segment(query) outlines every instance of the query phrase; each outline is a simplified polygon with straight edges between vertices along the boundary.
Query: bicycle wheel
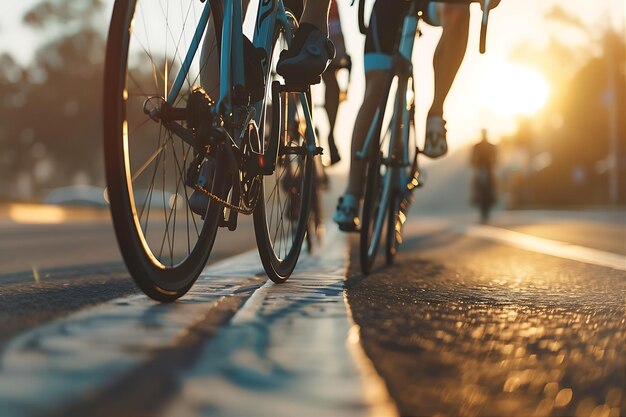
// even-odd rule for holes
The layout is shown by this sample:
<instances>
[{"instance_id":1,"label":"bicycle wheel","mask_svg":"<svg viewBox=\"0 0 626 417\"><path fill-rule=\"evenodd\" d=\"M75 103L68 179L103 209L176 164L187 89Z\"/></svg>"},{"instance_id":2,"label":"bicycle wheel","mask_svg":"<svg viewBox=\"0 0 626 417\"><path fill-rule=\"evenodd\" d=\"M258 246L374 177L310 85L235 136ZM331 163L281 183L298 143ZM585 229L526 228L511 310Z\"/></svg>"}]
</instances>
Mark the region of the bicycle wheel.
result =
<instances>
[{"instance_id":1,"label":"bicycle wheel","mask_svg":"<svg viewBox=\"0 0 626 417\"><path fill-rule=\"evenodd\" d=\"M261 197L253 215L257 244L262 263L268 276L275 282L281 283L287 280L295 268L306 233L311 201L313 174L313 155L309 152L312 145L310 118L305 116L306 108L299 102L301 95L289 93L287 99L296 105L284 111L279 103L272 103L272 96L267 93L264 105L265 109L264 136L266 145L271 141L270 125L272 111L283 113L281 120L285 121L285 117L289 118L287 123L282 122L278 137L278 151L274 174L264 177L261 189ZM270 81L281 80L274 70L279 52L287 46L283 31L277 28L271 62ZM288 12L288 21L295 27L295 18ZM309 104L310 92L306 94Z\"/></svg>"},{"instance_id":2,"label":"bicycle wheel","mask_svg":"<svg viewBox=\"0 0 626 417\"><path fill-rule=\"evenodd\" d=\"M191 167L198 156L192 147L173 132L160 117L146 114L151 102L163 103L184 60L205 4L194 0L164 0L156 4L149 0L118 1L115 4L110 27L106 54L104 100L104 132L107 187L113 222L119 246L128 269L136 283L149 297L161 301L173 301L187 292L203 269L214 243L222 210L219 204L207 201L200 215L190 209L189 198L193 190L185 184ZM218 49L222 18L222 4L217 0L210 0L211 20L203 38L203 55L198 51L185 78L181 91L172 105L178 108L186 107L189 95L199 85L201 73L204 77ZM219 149L214 149L203 161L207 189L221 196L225 191L225 177L217 174L226 169L219 155ZM213 95L217 86L202 85L208 94ZM178 121L181 128L185 122Z\"/></svg>"},{"instance_id":3,"label":"bicycle wheel","mask_svg":"<svg viewBox=\"0 0 626 417\"><path fill-rule=\"evenodd\" d=\"M325 231L323 221L324 216L321 202L324 187L326 187L324 168L320 158L314 158L313 179L313 188L311 198L311 206L309 216L309 220L307 224L306 240L308 253L311 254L315 252L315 247L321 247Z\"/></svg>"},{"instance_id":4,"label":"bicycle wheel","mask_svg":"<svg viewBox=\"0 0 626 417\"><path fill-rule=\"evenodd\" d=\"M408 138L407 145L403 151L408 153L403 164L395 168L398 175L393 181L397 184L390 199L388 210L388 218L386 240L386 261L387 265L392 265L399 248L403 241L402 230L412 199L411 194L417 183L414 178L418 168L417 161L417 146L415 128L415 94L412 76L408 80L407 90L409 94L403 93L403 98L406 97L406 107L408 111L403 113L404 117L407 118L407 122L403 124L403 132L402 139ZM400 97L397 93L396 97Z\"/></svg>"},{"instance_id":5,"label":"bicycle wheel","mask_svg":"<svg viewBox=\"0 0 626 417\"><path fill-rule=\"evenodd\" d=\"M360 261L362 273L367 276L370 273L376 258L386 218L388 200L385 196L386 181L388 169L382 162L383 156L381 152L377 152L376 155L372 156L368 164L360 233Z\"/></svg>"},{"instance_id":6,"label":"bicycle wheel","mask_svg":"<svg viewBox=\"0 0 626 417\"><path fill-rule=\"evenodd\" d=\"M386 265L392 265L393 263L399 247L402 242L401 230L403 221L400 216L404 215L400 210L400 195L398 192L394 192L390 200L388 207L387 229L386 240Z\"/></svg>"},{"instance_id":7,"label":"bicycle wheel","mask_svg":"<svg viewBox=\"0 0 626 417\"><path fill-rule=\"evenodd\" d=\"M408 124L405 98L407 84L394 74L390 74L385 91L389 92L384 96L378 109L375 131L378 135L377 147L369 156L360 235L360 260L362 273L366 275L370 273L375 261L386 223L389 223L387 214L392 196L399 188L398 177L394 173L394 169L402 162Z\"/></svg>"}]
</instances>

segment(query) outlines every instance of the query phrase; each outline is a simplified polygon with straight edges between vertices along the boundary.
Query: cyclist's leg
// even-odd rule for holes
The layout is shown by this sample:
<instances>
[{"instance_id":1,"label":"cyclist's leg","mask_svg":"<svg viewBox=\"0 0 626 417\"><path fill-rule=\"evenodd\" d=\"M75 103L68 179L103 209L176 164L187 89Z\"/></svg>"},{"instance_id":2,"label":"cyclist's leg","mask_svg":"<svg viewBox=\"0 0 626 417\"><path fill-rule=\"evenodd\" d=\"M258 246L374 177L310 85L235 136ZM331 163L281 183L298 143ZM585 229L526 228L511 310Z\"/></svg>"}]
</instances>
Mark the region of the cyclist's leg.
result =
<instances>
[{"instance_id":1,"label":"cyclist's leg","mask_svg":"<svg viewBox=\"0 0 626 417\"><path fill-rule=\"evenodd\" d=\"M385 83L387 76L387 70L370 70L366 72L366 89L363 102L356 119L352 137L351 154L349 177L346 193L354 196L358 199L362 198L365 179L366 160L357 158L356 153L362 149L364 143L375 115L377 107L380 102L380 95Z\"/></svg>"},{"instance_id":2,"label":"cyclist's leg","mask_svg":"<svg viewBox=\"0 0 626 417\"><path fill-rule=\"evenodd\" d=\"M347 54L338 11L336 1L332 1L329 17L329 37L335 46L336 50L336 56L322 76L325 84L325 109L328 116L330 128L328 138L330 161L331 165L340 161L340 157L334 139L334 131L339 104L341 100L341 93L338 81L338 71L349 62L349 58Z\"/></svg>"},{"instance_id":3,"label":"cyclist's leg","mask_svg":"<svg viewBox=\"0 0 626 417\"><path fill-rule=\"evenodd\" d=\"M468 5L450 4L447 4L438 6L443 32L434 55L433 64L435 75L435 92L434 99L429 114L435 114L442 115L444 102L462 62L464 57L467 45L470 13Z\"/></svg>"},{"instance_id":4,"label":"cyclist's leg","mask_svg":"<svg viewBox=\"0 0 626 417\"><path fill-rule=\"evenodd\" d=\"M302 16L304 4L304 0L284 0L283 2L286 9L290 10L294 15L299 22Z\"/></svg>"},{"instance_id":5,"label":"cyclist's leg","mask_svg":"<svg viewBox=\"0 0 626 417\"><path fill-rule=\"evenodd\" d=\"M359 201L363 195L365 181L366 177L365 173L367 162L356 157L356 153L362 148L380 102L380 95L391 67L391 57L399 32L389 28L401 28L408 2L397 0L390 2L386 0L380 0L375 3L365 44L365 64L366 88L363 103L356 118L352 139L350 168L348 185L345 193L341 198L332 219L344 230L354 230L358 224Z\"/></svg>"},{"instance_id":6,"label":"cyclist's leg","mask_svg":"<svg viewBox=\"0 0 626 417\"><path fill-rule=\"evenodd\" d=\"M426 130L426 141L423 153L430 157L439 157L447 152L445 124L443 117L443 105L464 57L468 39L469 21L469 5L463 4L444 4L430 3L427 11L425 20L430 24L442 26L443 32L433 58L434 78L434 99L428 115Z\"/></svg>"},{"instance_id":7,"label":"cyclist's leg","mask_svg":"<svg viewBox=\"0 0 626 417\"><path fill-rule=\"evenodd\" d=\"M316 27L326 36L328 36L328 16L331 0L316 0L308 1L304 0L304 9L301 20L301 25L306 24L310 24Z\"/></svg>"},{"instance_id":8,"label":"cyclist's leg","mask_svg":"<svg viewBox=\"0 0 626 417\"><path fill-rule=\"evenodd\" d=\"M339 85L337 79L337 71L332 68L324 72L322 76L325 86L325 108L329 122L329 126L328 143L330 148L331 164L333 164L339 161L339 156L334 141L334 131L339 104L340 94Z\"/></svg>"}]
</instances>

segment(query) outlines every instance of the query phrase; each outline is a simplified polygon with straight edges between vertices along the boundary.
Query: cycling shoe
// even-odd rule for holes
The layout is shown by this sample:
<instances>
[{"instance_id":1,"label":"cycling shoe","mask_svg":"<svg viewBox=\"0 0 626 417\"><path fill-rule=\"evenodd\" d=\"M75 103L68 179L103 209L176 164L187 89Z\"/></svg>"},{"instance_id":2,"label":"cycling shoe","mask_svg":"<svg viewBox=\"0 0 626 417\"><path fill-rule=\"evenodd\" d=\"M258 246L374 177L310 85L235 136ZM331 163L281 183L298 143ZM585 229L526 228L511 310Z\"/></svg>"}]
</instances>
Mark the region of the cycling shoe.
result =
<instances>
[{"instance_id":1,"label":"cycling shoe","mask_svg":"<svg viewBox=\"0 0 626 417\"><path fill-rule=\"evenodd\" d=\"M431 158L437 158L446 154L448 149L446 135L445 120L440 116L434 115L427 118L425 143L424 148L422 153Z\"/></svg>"},{"instance_id":2,"label":"cycling shoe","mask_svg":"<svg viewBox=\"0 0 626 417\"><path fill-rule=\"evenodd\" d=\"M297 31L294 38L291 46L288 50L282 51L277 66L277 73L284 77L286 83L297 84L305 84L312 85L321 83L321 75L335 56L335 47L331 40L326 37L318 28L311 24L307 23L303 23Z\"/></svg>"},{"instance_id":3,"label":"cycling shoe","mask_svg":"<svg viewBox=\"0 0 626 417\"><path fill-rule=\"evenodd\" d=\"M337 207L332 217L334 222L338 224L340 231L353 232L358 231L360 220L358 216L359 208L359 199L355 196L351 194L346 194L340 198Z\"/></svg>"}]
</instances>

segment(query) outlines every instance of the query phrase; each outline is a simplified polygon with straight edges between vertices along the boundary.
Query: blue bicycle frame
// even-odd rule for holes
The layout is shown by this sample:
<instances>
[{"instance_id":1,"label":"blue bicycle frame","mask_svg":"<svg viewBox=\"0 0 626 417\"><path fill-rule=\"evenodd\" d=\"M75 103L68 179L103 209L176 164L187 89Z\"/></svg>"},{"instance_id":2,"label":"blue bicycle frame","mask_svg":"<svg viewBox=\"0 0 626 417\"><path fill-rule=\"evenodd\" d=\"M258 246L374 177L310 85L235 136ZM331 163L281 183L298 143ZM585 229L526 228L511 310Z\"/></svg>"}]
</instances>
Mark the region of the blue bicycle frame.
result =
<instances>
[{"instance_id":1,"label":"blue bicycle frame","mask_svg":"<svg viewBox=\"0 0 626 417\"><path fill-rule=\"evenodd\" d=\"M217 108L229 115L232 111L232 85L245 85L243 35L242 29L243 23L242 0L224 0L224 14L222 30L220 65L220 85L228 88L220 88L220 95ZM285 31L287 42L290 43L292 36L291 29L288 24L284 5L281 0L260 1L255 27L253 43L255 47L264 49L269 58L271 52L274 30L277 23L282 26ZM167 102L174 103L182 88L191 64L201 45L203 37L207 29L211 11L209 1L206 2L189 48L172 87L168 94ZM254 104L256 110L255 121L259 126L262 115L262 100ZM265 63L264 73L267 78L270 63L268 58Z\"/></svg>"}]
</instances>

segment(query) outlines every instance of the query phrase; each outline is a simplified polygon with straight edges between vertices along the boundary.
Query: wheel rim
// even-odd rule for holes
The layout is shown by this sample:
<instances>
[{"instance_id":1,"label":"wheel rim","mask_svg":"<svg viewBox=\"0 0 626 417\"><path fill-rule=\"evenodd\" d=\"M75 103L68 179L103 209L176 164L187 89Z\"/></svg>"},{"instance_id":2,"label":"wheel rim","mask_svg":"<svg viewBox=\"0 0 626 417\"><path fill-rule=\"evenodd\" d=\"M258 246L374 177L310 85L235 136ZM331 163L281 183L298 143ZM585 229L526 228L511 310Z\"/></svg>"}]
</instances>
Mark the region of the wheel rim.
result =
<instances>
[{"instance_id":1,"label":"wheel rim","mask_svg":"<svg viewBox=\"0 0 626 417\"><path fill-rule=\"evenodd\" d=\"M122 132L124 165L123 170L127 190L125 203L130 206L134 222L134 227L147 259L158 269L174 269L186 262L194 253L205 249L207 236L210 232L203 218L208 213L208 204L200 215L192 210L189 201L193 190L184 184L188 169L195 157L193 148L175 135L161 123L150 118L144 112L147 102L147 108L166 97L187 51L204 4L191 0L181 1L167 0L160 2L158 7L148 0L138 0L128 37L128 50L126 66L126 77L122 94ZM207 70L217 50L207 46L207 54L201 58L197 53L180 93L174 103L175 107L185 107L188 94L202 82L207 92L215 95L216 87L208 83ZM208 178L214 178L215 161L211 161L205 169ZM206 188L212 188L210 180ZM215 31L210 36L215 40Z\"/></svg>"}]
</instances>

